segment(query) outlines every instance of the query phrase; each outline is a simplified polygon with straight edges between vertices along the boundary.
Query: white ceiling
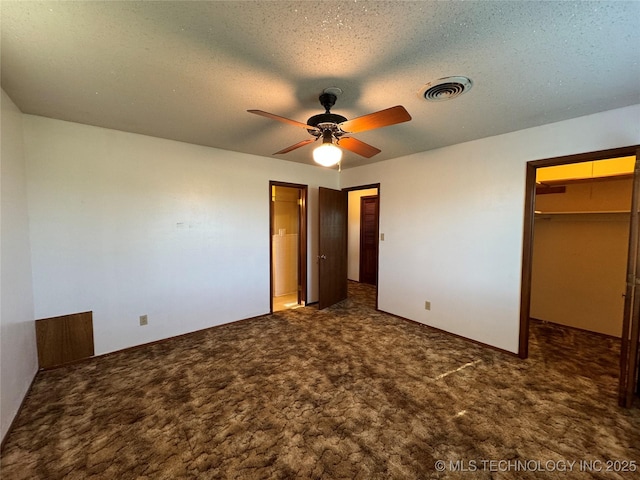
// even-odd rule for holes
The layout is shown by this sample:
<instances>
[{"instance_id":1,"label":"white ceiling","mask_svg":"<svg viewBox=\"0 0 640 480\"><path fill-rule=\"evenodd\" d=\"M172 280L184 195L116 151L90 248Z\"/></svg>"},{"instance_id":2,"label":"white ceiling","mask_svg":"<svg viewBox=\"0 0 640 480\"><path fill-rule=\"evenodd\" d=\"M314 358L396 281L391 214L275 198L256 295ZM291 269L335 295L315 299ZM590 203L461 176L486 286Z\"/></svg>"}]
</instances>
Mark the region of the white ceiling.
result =
<instances>
[{"instance_id":1,"label":"white ceiling","mask_svg":"<svg viewBox=\"0 0 640 480\"><path fill-rule=\"evenodd\" d=\"M404 105L414 120L353 136L383 150L368 160L346 151L342 168L364 164L633 104L640 103L640 1L577 1L378 2L356 1L105 2L95 1L57 2L1 1L1 85L22 112L265 156L310 137L304 130L245 112L249 109L260 109L305 123L308 117L323 111L317 99L324 88L336 86L344 90L331 112L352 118L396 105ZM450 75L464 75L474 80L472 90L454 100L432 103L418 97L417 92L428 82ZM312 164L312 145L277 157Z\"/></svg>"}]
</instances>

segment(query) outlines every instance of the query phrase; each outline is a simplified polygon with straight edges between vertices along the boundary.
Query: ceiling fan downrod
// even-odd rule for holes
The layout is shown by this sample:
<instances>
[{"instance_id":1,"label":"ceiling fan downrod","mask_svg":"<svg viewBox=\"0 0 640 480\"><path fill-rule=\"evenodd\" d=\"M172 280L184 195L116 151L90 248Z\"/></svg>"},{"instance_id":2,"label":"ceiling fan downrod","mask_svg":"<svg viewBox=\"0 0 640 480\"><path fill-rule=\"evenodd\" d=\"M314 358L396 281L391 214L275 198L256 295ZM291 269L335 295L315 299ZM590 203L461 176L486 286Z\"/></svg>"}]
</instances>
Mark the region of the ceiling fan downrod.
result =
<instances>
[{"instance_id":1,"label":"ceiling fan downrod","mask_svg":"<svg viewBox=\"0 0 640 480\"><path fill-rule=\"evenodd\" d=\"M329 114L330 114L330 109L334 106L337 99L337 96L331 93L322 93L319 97L319 98L321 105L325 108L326 112L324 113Z\"/></svg>"}]
</instances>

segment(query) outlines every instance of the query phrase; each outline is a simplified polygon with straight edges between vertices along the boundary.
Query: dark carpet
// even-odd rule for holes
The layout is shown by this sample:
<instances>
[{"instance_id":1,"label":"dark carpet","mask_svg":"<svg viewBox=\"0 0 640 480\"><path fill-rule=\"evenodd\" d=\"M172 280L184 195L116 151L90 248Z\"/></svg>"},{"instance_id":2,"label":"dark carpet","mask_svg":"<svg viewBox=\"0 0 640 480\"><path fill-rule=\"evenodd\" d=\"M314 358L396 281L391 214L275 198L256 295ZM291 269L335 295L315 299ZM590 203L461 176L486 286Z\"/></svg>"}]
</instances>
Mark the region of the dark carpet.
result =
<instances>
[{"instance_id":1,"label":"dark carpet","mask_svg":"<svg viewBox=\"0 0 640 480\"><path fill-rule=\"evenodd\" d=\"M1 479L494 479L640 479L640 410L617 408L617 377L619 340L533 321L529 359L523 360L374 310L374 288L352 282L349 299L323 311L307 307L221 326L145 347L100 357L78 364L39 373L2 453Z\"/></svg>"}]
</instances>

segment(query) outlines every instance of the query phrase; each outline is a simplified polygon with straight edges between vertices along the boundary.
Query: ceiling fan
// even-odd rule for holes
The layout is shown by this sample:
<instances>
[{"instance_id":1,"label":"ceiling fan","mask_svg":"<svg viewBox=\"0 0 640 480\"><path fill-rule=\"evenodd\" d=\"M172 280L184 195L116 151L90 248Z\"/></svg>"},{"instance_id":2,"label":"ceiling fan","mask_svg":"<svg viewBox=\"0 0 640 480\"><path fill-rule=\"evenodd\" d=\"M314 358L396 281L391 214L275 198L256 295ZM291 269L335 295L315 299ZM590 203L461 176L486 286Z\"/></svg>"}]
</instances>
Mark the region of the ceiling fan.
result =
<instances>
[{"instance_id":1,"label":"ceiling fan","mask_svg":"<svg viewBox=\"0 0 640 480\"><path fill-rule=\"evenodd\" d=\"M248 112L306 129L313 138L303 140L295 144L274 153L273 155L284 154L306 145L322 139L322 144L314 150L314 160L324 166L333 166L340 162L342 151L336 145L366 158L370 158L382 151L349 135L409 121L411 117L404 107L397 106L348 120L343 116L329 112L336 102L337 96L335 92L342 92L336 88L324 89L318 100L325 109L325 113L315 115L309 118L306 124L280 116L260 110L248 110Z\"/></svg>"}]
</instances>

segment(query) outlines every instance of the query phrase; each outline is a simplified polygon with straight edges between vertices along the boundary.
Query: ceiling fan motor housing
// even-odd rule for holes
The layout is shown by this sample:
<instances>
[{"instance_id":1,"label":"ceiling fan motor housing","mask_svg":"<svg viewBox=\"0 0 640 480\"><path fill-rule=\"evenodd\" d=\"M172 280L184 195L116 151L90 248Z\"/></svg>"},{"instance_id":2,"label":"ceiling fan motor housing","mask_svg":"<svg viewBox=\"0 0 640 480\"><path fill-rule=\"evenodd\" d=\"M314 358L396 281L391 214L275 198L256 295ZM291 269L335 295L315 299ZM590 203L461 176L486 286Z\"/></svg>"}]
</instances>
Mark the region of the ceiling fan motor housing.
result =
<instances>
[{"instance_id":1,"label":"ceiling fan motor housing","mask_svg":"<svg viewBox=\"0 0 640 480\"><path fill-rule=\"evenodd\" d=\"M320 129L321 130L330 130L337 134L339 130L337 124L347 121L347 118L341 115L330 113L330 110L335 104L337 97L331 93L322 93L319 98L320 102L327 112L321 114L315 115L311 117L307 120L307 124ZM315 136L320 136L319 132L310 131L310 133Z\"/></svg>"},{"instance_id":2,"label":"ceiling fan motor housing","mask_svg":"<svg viewBox=\"0 0 640 480\"><path fill-rule=\"evenodd\" d=\"M307 120L308 125L322 129L322 124L338 124L346 121L347 119L341 115L329 113L324 113L322 114L314 115Z\"/></svg>"}]
</instances>

